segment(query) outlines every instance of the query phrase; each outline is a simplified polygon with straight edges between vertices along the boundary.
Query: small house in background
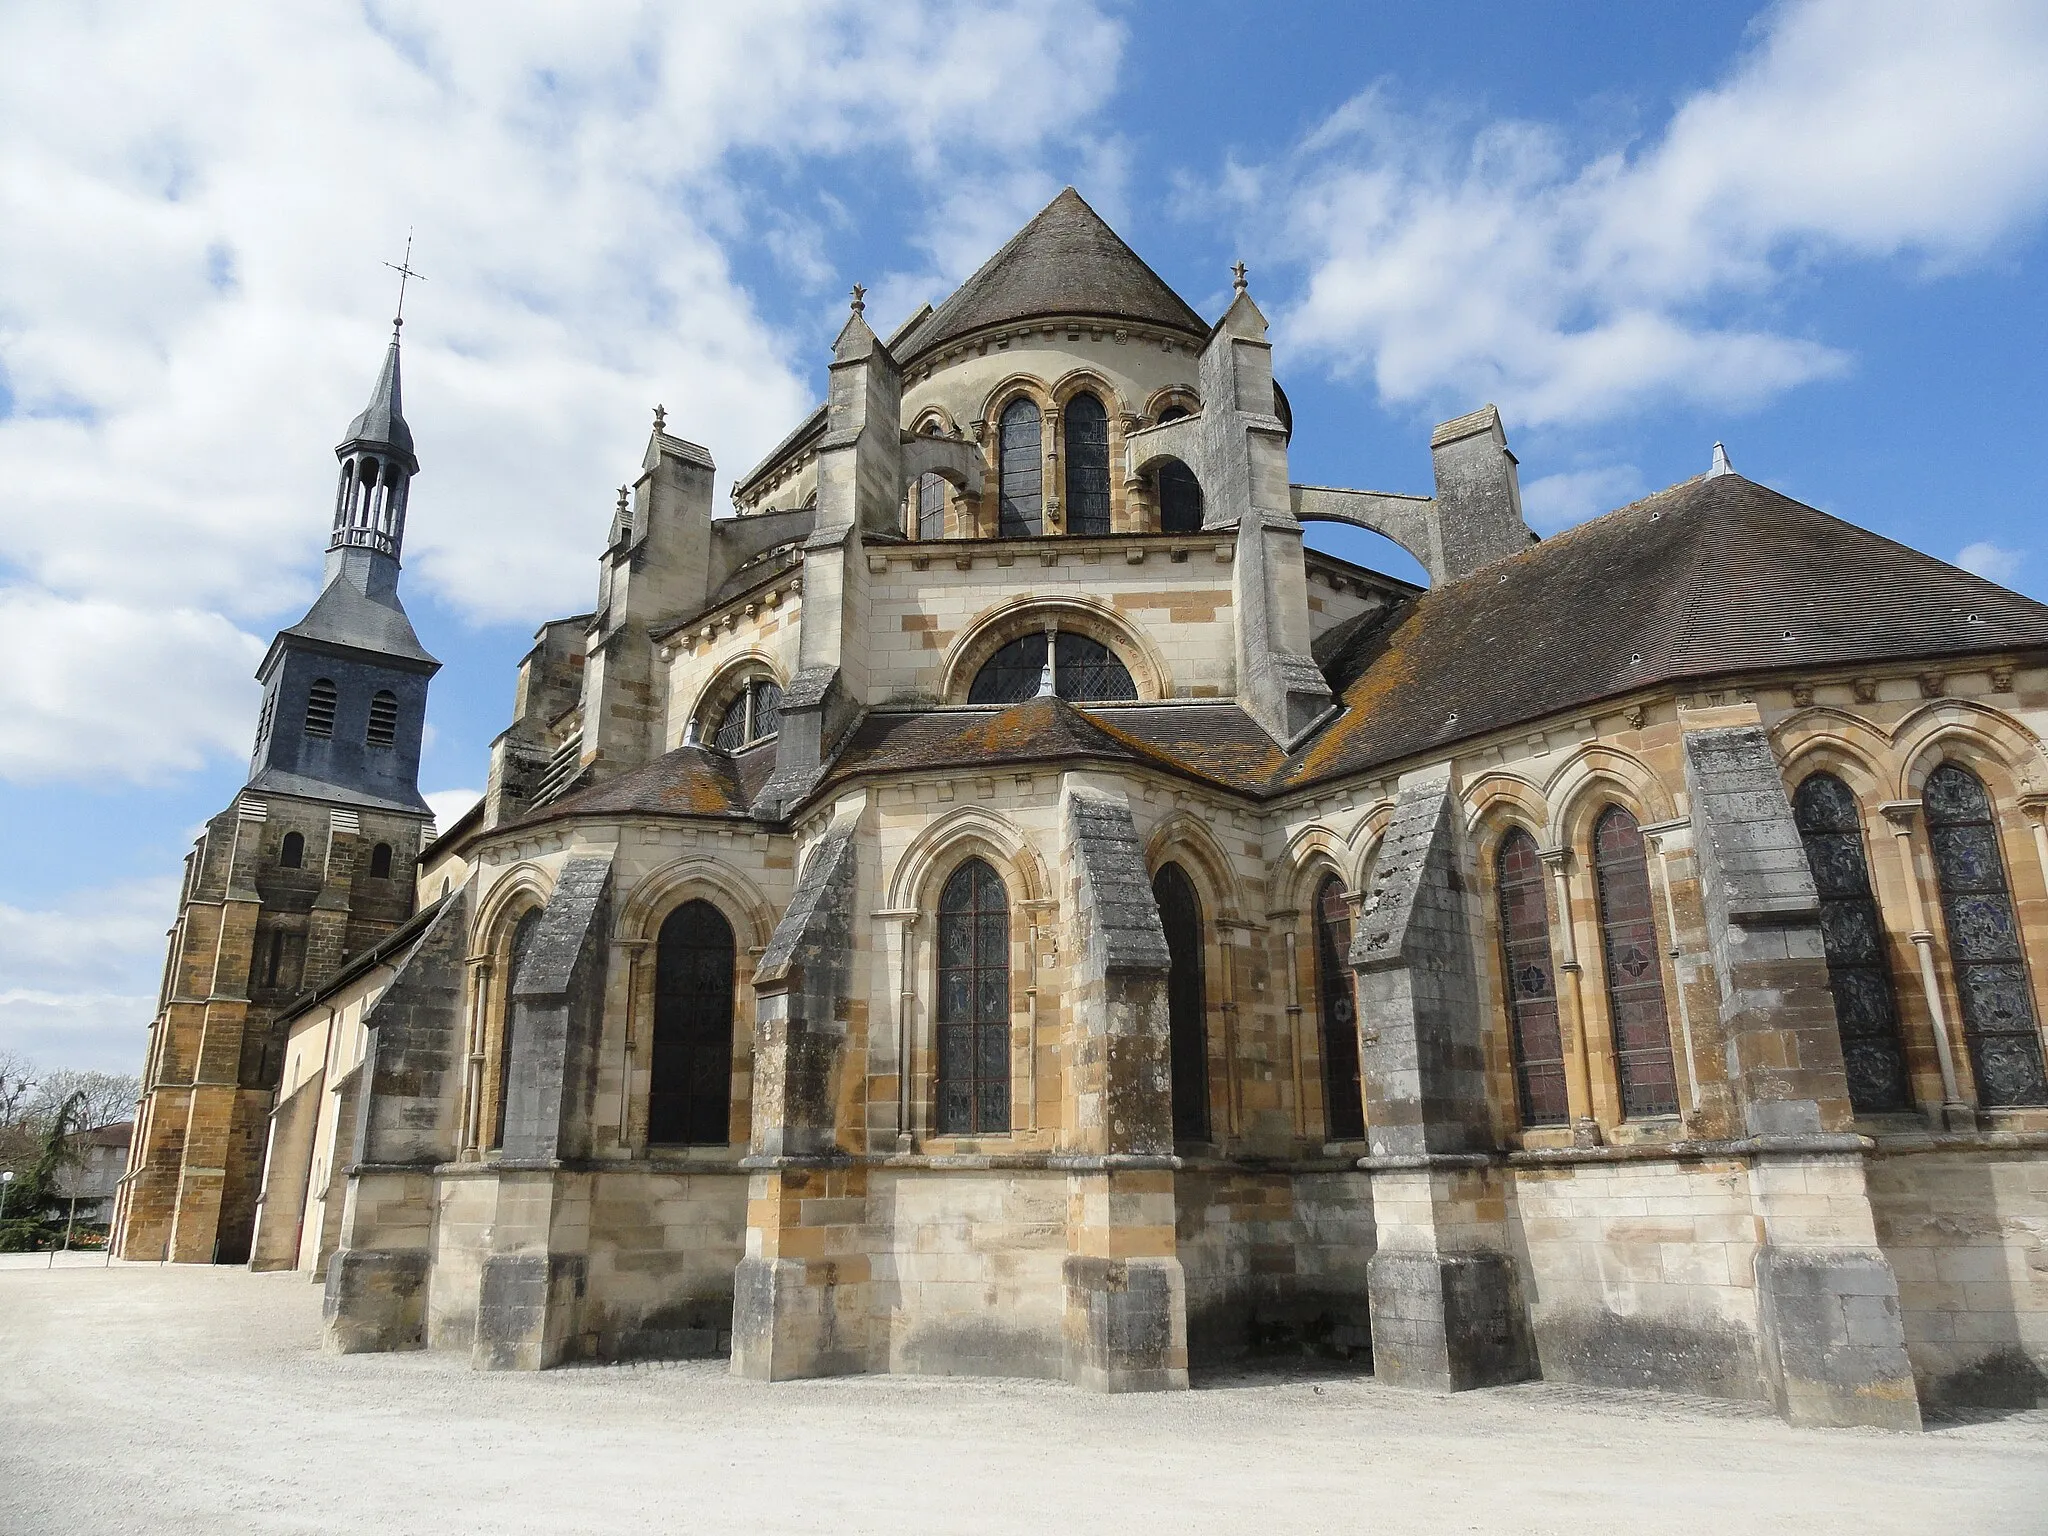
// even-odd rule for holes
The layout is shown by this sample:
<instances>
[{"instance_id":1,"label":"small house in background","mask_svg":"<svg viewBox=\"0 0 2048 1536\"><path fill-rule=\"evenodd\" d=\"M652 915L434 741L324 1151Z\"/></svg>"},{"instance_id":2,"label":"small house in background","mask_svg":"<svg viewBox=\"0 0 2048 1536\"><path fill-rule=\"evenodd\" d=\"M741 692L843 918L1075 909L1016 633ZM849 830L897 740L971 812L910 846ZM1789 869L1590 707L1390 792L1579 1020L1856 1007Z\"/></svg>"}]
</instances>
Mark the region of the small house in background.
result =
<instances>
[{"instance_id":1,"label":"small house in background","mask_svg":"<svg viewBox=\"0 0 2048 1536\"><path fill-rule=\"evenodd\" d=\"M67 1200L76 1199L75 1220L78 1225L108 1225L113 1219L115 1197L126 1166L134 1125L132 1120L73 1133L66 1138L67 1155L56 1185L57 1193Z\"/></svg>"}]
</instances>

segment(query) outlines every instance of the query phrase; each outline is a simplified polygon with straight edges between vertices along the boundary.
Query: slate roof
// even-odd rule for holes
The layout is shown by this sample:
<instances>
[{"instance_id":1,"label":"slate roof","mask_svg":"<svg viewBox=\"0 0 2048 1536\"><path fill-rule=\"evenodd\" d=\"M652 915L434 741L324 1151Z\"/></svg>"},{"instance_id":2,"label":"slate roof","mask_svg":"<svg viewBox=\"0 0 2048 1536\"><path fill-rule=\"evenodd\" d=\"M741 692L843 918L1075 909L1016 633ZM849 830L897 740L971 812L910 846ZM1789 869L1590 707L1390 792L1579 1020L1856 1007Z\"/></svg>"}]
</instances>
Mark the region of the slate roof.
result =
<instances>
[{"instance_id":1,"label":"slate roof","mask_svg":"<svg viewBox=\"0 0 2048 1536\"><path fill-rule=\"evenodd\" d=\"M1945 657L2048 646L2048 607L1730 473L1688 481L1540 543L1403 605L1380 627L1359 626L1319 656L1342 693L1345 712L1297 756L1276 789L1392 763L1491 731L1658 684L1743 673Z\"/></svg>"},{"instance_id":2,"label":"slate roof","mask_svg":"<svg viewBox=\"0 0 2048 1536\"><path fill-rule=\"evenodd\" d=\"M561 796L508 826L525 826L569 817L662 813L708 816L747 816L752 801L773 771L773 743L766 743L734 756L702 746L681 746L645 765L597 785Z\"/></svg>"},{"instance_id":3,"label":"slate roof","mask_svg":"<svg viewBox=\"0 0 2048 1536\"><path fill-rule=\"evenodd\" d=\"M338 576L323 589L303 619L280 634L396 657L438 668L439 662L423 648L395 592L384 602L368 597L344 576Z\"/></svg>"},{"instance_id":4,"label":"slate roof","mask_svg":"<svg viewBox=\"0 0 2048 1536\"><path fill-rule=\"evenodd\" d=\"M396 447L409 459L415 459L413 437L402 413L399 339L395 330L368 406L352 422L343 441L343 446L358 442Z\"/></svg>"},{"instance_id":5,"label":"slate roof","mask_svg":"<svg viewBox=\"0 0 2048 1536\"><path fill-rule=\"evenodd\" d=\"M891 351L904 364L945 343L982 327L1058 314L1150 323L1206 337L1210 326L1112 230L1071 185L1064 190Z\"/></svg>"}]
</instances>

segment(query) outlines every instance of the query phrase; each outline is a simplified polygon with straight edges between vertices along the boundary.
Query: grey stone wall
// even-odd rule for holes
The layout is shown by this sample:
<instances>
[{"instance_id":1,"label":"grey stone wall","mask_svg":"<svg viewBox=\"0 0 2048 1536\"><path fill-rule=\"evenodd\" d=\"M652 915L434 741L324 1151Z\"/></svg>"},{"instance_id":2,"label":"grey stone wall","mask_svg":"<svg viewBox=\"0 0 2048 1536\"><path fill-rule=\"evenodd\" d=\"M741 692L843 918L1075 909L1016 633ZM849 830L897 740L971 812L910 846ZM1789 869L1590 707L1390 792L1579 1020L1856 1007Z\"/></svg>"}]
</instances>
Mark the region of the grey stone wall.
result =
<instances>
[{"instance_id":1,"label":"grey stone wall","mask_svg":"<svg viewBox=\"0 0 2048 1536\"><path fill-rule=\"evenodd\" d=\"M510 995L512 1054L508 1076L502 1160L516 1163L587 1157L592 1150L591 1105L594 1094L608 952L606 939L611 855L584 853L567 860L527 948Z\"/></svg>"}]
</instances>

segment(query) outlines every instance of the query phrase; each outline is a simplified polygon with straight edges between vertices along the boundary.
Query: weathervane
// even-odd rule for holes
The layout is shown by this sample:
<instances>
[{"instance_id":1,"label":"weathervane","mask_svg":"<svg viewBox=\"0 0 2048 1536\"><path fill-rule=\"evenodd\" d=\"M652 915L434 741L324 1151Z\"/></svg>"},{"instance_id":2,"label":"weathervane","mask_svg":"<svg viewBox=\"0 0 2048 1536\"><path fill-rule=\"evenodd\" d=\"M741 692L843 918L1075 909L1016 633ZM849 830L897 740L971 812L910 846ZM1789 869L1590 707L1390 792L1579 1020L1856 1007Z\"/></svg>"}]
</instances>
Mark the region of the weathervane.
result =
<instances>
[{"instance_id":1,"label":"weathervane","mask_svg":"<svg viewBox=\"0 0 2048 1536\"><path fill-rule=\"evenodd\" d=\"M409 227L404 256L400 264L382 263L389 268L400 273L401 280L399 289L397 311L394 321L394 333L403 326L402 316L406 282L414 278L425 282L425 276L410 268L409 262L411 246L413 242L413 232Z\"/></svg>"}]
</instances>

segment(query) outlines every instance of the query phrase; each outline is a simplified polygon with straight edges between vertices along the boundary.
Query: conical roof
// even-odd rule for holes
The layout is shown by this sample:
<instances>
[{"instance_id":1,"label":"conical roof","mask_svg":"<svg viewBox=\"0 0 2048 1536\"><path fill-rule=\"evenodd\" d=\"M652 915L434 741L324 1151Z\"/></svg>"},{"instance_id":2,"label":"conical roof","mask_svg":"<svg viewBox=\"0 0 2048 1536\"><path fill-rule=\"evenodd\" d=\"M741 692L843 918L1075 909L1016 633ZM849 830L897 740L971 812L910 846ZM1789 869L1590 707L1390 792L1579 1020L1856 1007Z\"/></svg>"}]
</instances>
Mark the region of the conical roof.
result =
<instances>
[{"instance_id":1,"label":"conical roof","mask_svg":"<svg viewBox=\"0 0 2048 1536\"><path fill-rule=\"evenodd\" d=\"M301 621L280 632L280 636L292 636L438 667L438 662L423 648L394 590L384 601L368 596L344 575L338 575L325 586Z\"/></svg>"},{"instance_id":2,"label":"conical roof","mask_svg":"<svg viewBox=\"0 0 2048 1536\"><path fill-rule=\"evenodd\" d=\"M1078 315L1158 325L1205 337L1209 326L1097 214L1069 185L892 351L903 362L983 327L1053 315Z\"/></svg>"},{"instance_id":3,"label":"conical roof","mask_svg":"<svg viewBox=\"0 0 2048 1536\"><path fill-rule=\"evenodd\" d=\"M381 371L368 406L352 422L344 438L343 447L359 443L397 448L409 461L415 459L412 434L402 414L399 334L395 327Z\"/></svg>"},{"instance_id":4,"label":"conical roof","mask_svg":"<svg viewBox=\"0 0 2048 1536\"><path fill-rule=\"evenodd\" d=\"M2048 606L1759 485L1731 471L1686 481L1430 591L1342 643L1318 650L1345 709L1280 778L1287 785L1379 767L1486 733L1657 685L1790 669L1832 670L1867 663L1944 659L2048 647Z\"/></svg>"}]
</instances>

